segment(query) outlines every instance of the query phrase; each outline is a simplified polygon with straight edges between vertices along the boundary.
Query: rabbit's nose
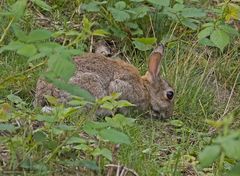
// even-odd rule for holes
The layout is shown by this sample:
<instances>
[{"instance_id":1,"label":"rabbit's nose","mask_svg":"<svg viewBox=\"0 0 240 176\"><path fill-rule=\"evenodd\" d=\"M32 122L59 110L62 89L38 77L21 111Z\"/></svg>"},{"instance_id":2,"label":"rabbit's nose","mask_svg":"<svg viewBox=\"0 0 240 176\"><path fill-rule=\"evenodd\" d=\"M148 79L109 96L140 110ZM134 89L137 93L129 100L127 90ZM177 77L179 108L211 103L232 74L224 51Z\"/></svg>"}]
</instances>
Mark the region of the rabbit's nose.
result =
<instances>
[{"instance_id":1,"label":"rabbit's nose","mask_svg":"<svg viewBox=\"0 0 240 176\"><path fill-rule=\"evenodd\" d=\"M171 100L173 99L174 93L173 91L167 91L167 95L166 93L168 99Z\"/></svg>"}]
</instances>

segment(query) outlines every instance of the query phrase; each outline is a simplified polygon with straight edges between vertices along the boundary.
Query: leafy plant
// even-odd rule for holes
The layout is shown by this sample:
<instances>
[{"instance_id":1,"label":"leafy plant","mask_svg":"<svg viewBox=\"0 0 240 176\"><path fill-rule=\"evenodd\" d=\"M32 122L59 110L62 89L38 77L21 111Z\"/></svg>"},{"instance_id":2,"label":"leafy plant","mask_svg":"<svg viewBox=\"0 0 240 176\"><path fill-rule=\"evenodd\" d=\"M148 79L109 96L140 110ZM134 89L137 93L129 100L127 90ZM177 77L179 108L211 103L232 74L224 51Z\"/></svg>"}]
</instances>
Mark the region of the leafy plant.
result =
<instances>
[{"instance_id":1,"label":"leafy plant","mask_svg":"<svg viewBox=\"0 0 240 176\"><path fill-rule=\"evenodd\" d=\"M227 116L221 121L213 121L209 120L207 121L212 127L216 128L221 131L218 136L214 139L213 140L212 144L204 148L204 149L199 155L200 165L203 167L207 167L213 164L218 162L218 171L217 175L221 175L225 173L230 176L234 176L237 175L238 171L240 170L238 161L240 158L240 147L239 149L240 141L240 134L239 130L230 130L230 126L234 119L232 114ZM229 170L224 167L225 163L229 163L231 166L230 170Z\"/></svg>"}]
</instances>

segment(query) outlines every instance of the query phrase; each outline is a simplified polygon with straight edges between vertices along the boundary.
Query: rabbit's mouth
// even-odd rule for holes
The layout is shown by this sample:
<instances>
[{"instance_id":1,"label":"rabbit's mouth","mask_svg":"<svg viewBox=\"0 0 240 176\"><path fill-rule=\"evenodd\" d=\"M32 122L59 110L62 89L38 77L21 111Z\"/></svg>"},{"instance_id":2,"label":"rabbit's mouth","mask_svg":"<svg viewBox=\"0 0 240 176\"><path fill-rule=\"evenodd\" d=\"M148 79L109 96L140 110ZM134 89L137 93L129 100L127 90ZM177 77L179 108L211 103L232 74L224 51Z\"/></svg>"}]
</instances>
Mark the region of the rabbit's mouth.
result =
<instances>
[{"instance_id":1,"label":"rabbit's mouth","mask_svg":"<svg viewBox=\"0 0 240 176\"><path fill-rule=\"evenodd\" d=\"M156 119L163 119L161 120L166 119L168 118L168 117L166 113L162 111L154 110L152 110L151 113L152 117Z\"/></svg>"}]
</instances>

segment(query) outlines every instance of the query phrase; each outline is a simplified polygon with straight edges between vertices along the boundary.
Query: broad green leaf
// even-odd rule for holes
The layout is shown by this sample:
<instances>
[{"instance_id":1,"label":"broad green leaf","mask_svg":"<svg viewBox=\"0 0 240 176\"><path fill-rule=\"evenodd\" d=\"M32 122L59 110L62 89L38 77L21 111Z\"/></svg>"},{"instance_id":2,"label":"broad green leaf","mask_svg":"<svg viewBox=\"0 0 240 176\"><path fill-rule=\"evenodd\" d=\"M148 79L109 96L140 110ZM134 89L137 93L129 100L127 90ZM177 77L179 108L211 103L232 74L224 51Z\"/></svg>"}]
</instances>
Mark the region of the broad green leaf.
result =
<instances>
[{"instance_id":1,"label":"broad green leaf","mask_svg":"<svg viewBox=\"0 0 240 176\"><path fill-rule=\"evenodd\" d=\"M50 104L55 106L59 104L58 101L59 100L55 97L48 95L44 95L44 96Z\"/></svg>"},{"instance_id":2,"label":"broad green leaf","mask_svg":"<svg viewBox=\"0 0 240 176\"><path fill-rule=\"evenodd\" d=\"M75 126L63 124L61 124L55 127L57 128L64 131L73 131L77 128Z\"/></svg>"},{"instance_id":3,"label":"broad green leaf","mask_svg":"<svg viewBox=\"0 0 240 176\"><path fill-rule=\"evenodd\" d=\"M134 124L135 120L136 119L130 118L128 118L121 114L117 114L111 118L110 117L106 117L105 119L108 124L113 127L117 128L121 128L121 129L126 126L132 126Z\"/></svg>"},{"instance_id":4,"label":"broad green leaf","mask_svg":"<svg viewBox=\"0 0 240 176\"><path fill-rule=\"evenodd\" d=\"M219 29L215 29L217 30L214 30L210 36L210 40L217 46L215 47L218 47L222 52L224 48L229 44L230 40L229 35L225 32Z\"/></svg>"},{"instance_id":5,"label":"broad green leaf","mask_svg":"<svg viewBox=\"0 0 240 176\"><path fill-rule=\"evenodd\" d=\"M74 136L70 138L67 142L67 144L81 144L86 143L86 140L80 137Z\"/></svg>"},{"instance_id":6,"label":"broad green leaf","mask_svg":"<svg viewBox=\"0 0 240 176\"><path fill-rule=\"evenodd\" d=\"M32 2L44 10L49 11L51 11L52 7L47 4L47 3L42 0L32 0Z\"/></svg>"},{"instance_id":7,"label":"broad green leaf","mask_svg":"<svg viewBox=\"0 0 240 176\"><path fill-rule=\"evenodd\" d=\"M102 29L96 29L98 30L94 30L92 34L92 35L99 36L105 36L110 34L110 33Z\"/></svg>"},{"instance_id":8,"label":"broad green leaf","mask_svg":"<svg viewBox=\"0 0 240 176\"><path fill-rule=\"evenodd\" d=\"M53 116L47 115L43 115L37 114L39 115L36 115L35 119L41 122L45 122L52 123L56 122L58 120Z\"/></svg>"},{"instance_id":9,"label":"broad green leaf","mask_svg":"<svg viewBox=\"0 0 240 176\"><path fill-rule=\"evenodd\" d=\"M172 120L171 119L170 124L176 127L181 127L185 124L180 120Z\"/></svg>"},{"instance_id":10,"label":"broad green leaf","mask_svg":"<svg viewBox=\"0 0 240 176\"><path fill-rule=\"evenodd\" d=\"M58 88L62 90L64 90L72 95L78 96L84 98L86 100L90 101L94 101L95 99L87 90L83 89L76 85L70 84L67 83L56 79L50 75L49 74L44 76L46 77L46 78L48 82L52 83Z\"/></svg>"},{"instance_id":11,"label":"broad green leaf","mask_svg":"<svg viewBox=\"0 0 240 176\"><path fill-rule=\"evenodd\" d=\"M170 0L148 0L146 1L154 5L161 6L169 6L170 4Z\"/></svg>"},{"instance_id":12,"label":"broad green leaf","mask_svg":"<svg viewBox=\"0 0 240 176\"><path fill-rule=\"evenodd\" d=\"M226 154L229 158L234 158L232 159L240 160L240 139L236 140L232 139L233 140L228 140L224 142L221 144Z\"/></svg>"},{"instance_id":13,"label":"broad green leaf","mask_svg":"<svg viewBox=\"0 0 240 176\"><path fill-rule=\"evenodd\" d=\"M112 161L112 153L109 149L105 148L101 149L100 148L96 148L93 152L93 154L92 152L93 156L97 156L101 155L108 159L108 160Z\"/></svg>"},{"instance_id":14,"label":"broad green leaf","mask_svg":"<svg viewBox=\"0 0 240 176\"><path fill-rule=\"evenodd\" d=\"M207 167L213 163L217 158L218 157L219 157L221 149L219 145L212 145L205 147L205 148L199 155L200 165L203 167Z\"/></svg>"},{"instance_id":15,"label":"broad green leaf","mask_svg":"<svg viewBox=\"0 0 240 176\"><path fill-rule=\"evenodd\" d=\"M28 36L28 42L31 42L42 41L50 38L52 33L49 31L45 29L38 29L31 31Z\"/></svg>"},{"instance_id":16,"label":"broad green leaf","mask_svg":"<svg viewBox=\"0 0 240 176\"><path fill-rule=\"evenodd\" d=\"M147 15L147 14L150 10L148 6L139 6L134 8L133 8L130 10L134 12L135 13L131 16L134 16L132 17L133 19L142 18Z\"/></svg>"},{"instance_id":17,"label":"broad green leaf","mask_svg":"<svg viewBox=\"0 0 240 176\"><path fill-rule=\"evenodd\" d=\"M176 3L171 10L171 12L176 13L176 12L180 12L186 7L182 4Z\"/></svg>"},{"instance_id":18,"label":"broad green leaf","mask_svg":"<svg viewBox=\"0 0 240 176\"><path fill-rule=\"evenodd\" d=\"M184 26L188 27L193 30L195 30L199 27L195 24L196 21L192 19L188 18L185 18L181 20L181 22Z\"/></svg>"},{"instance_id":19,"label":"broad green leaf","mask_svg":"<svg viewBox=\"0 0 240 176\"><path fill-rule=\"evenodd\" d=\"M239 162L234 166L232 167L230 171L228 171L226 175L229 176L239 176L240 170L240 163Z\"/></svg>"},{"instance_id":20,"label":"broad green leaf","mask_svg":"<svg viewBox=\"0 0 240 176\"><path fill-rule=\"evenodd\" d=\"M210 46L215 47L215 45L212 41L207 38L203 38L199 40L199 43L206 46Z\"/></svg>"},{"instance_id":21,"label":"broad green leaf","mask_svg":"<svg viewBox=\"0 0 240 176\"><path fill-rule=\"evenodd\" d=\"M23 42L25 42L29 39L28 38L27 34L23 31L22 32L21 28L15 25L14 27L13 25L13 30L15 35L18 39L19 40Z\"/></svg>"},{"instance_id":22,"label":"broad green leaf","mask_svg":"<svg viewBox=\"0 0 240 176\"><path fill-rule=\"evenodd\" d=\"M142 51L146 51L151 49L154 47L151 45L147 45L141 42L137 41L133 41L132 43L136 46L134 47Z\"/></svg>"},{"instance_id":23,"label":"broad green leaf","mask_svg":"<svg viewBox=\"0 0 240 176\"><path fill-rule=\"evenodd\" d=\"M100 107L111 111L112 110L116 107L115 106L113 103L109 102L104 102L106 103L103 103Z\"/></svg>"},{"instance_id":24,"label":"broad green leaf","mask_svg":"<svg viewBox=\"0 0 240 176\"><path fill-rule=\"evenodd\" d=\"M37 51L36 47L32 44L25 44L25 46L22 46L24 47L18 49L17 52L19 55L24 55L22 56L30 57L36 54L37 52Z\"/></svg>"},{"instance_id":25,"label":"broad green leaf","mask_svg":"<svg viewBox=\"0 0 240 176\"><path fill-rule=\"evenodd\" d=\"M115 3L115 8L119 10L122 10L126 8L126 3L123 1L117 1L119 2Z\"/></svg>"},{"instance_id":26,"label":"broad green leaf","mask_svg":"<svg viewBox=\"0 0 240 176\"><path fill-rule=\"evenodd\" d=\"M100 8L98 4L94 2L91 2L87 4L82 4L81 8L84 10L86 10L88 12L96 12L100 11Z\"/></svg>"},{"instance_id":27,"label":"broad green leaf","mask_svg":"<svg viewBox=\"0 0 240 176\"><path fill-rule=\"evenodd\" d=\"M10 12L15 18L15 20L17 20L21 18L24 14L27 3L27 0L17 0L16 3L15 3L12 5L11 6Z\"/></svg>"},{"instance_id":28,"label":"broad green leaf","mask_svg":"<svg viewBox=\"0 0 240 176\"><path fill-rule=\"evenodd\" d=\"M192 8L184 8L181 13L184 17L189 18L189 17L196 18L202 17L206 16L206 14L202 9Z\"/></svg>"},{"instance_id":29,"label":"broad green leaf","mask_svg":"<svg viewBox=\"0 0 240 176\"><path fill-rule=\"evenodd\" d=\"M4 131L13 132L17 129L13 124L7 123L0 123L0 131Z\"/></svg>"},{"instance_id":30,"label":"broad green leaf","mask_svg":"<svg viewBox=\"0 0 240 176\"><path fill-rule=\"evenodd\" d=\"M198 35L198 39L201 39L206 37L210 35L214 29L214 28L210 26L211 27L207 27L199 32Z\"/></svg>"},{"instance_id":31,"label":"broad green leaf","mask_svg":"<svg viewBox=\"0 0 240 176\"><path fill-rule=\"evenodd\" d=\"M12 102L13 103L20 104L18 103L25 104L27 103L23 101L20 97L13 94L8 94L10 95L7 95L8 100Z\"/></svg>"},{"instance_id":32,"label":"broad green leaf","mask_svg":"<svg viewBox=\"0 0 240 176\"><path fill-rule=\"evenodd\" d=\"M229 25L225 24L223 25L219 25L219 28L225 32L229 34L239 36L239 32L234 28Z\"/></svg>"},{"instance_id":33,"label":"broad green leaf","mask_svg":"<svg viewBox=\"0 0 240 176\"><path fill-rule=\"evenodd\" d=\"M73 75L75 71L75 64L69 58L71 57L66 56L63 54L53 54L55 55L51 55L48 61L48 66L50 71L54 73L56 76L61 78L65 81L67 82Z\"/></svg>"},{"instance_id":34,"label":"broad green leaf","mask_svg":"<svg viewBox=\"0 0 240 176\"><path fill-rule=\"evenodd\" d=\"M133 104L128 101L124 100L120 100L116 102L117 107L120 108L124 107L137 106Z\"/></svg>"},{"instance_id":35,"label":"broad green leaf","mask_svg":"<svg viewBox=\"0 0 240 176\"><path fill-rule=\"evenodd\" d=\"M38 131L33 134L33 138L37 143L41 143L48 140L48 137L46 133L42 131Z\"/></svg>"},{"instance_id":36,"label":"broad green leaf","mask_svg":"<svg viewBox=\"0 0 240 176\"><path fill-rule=\"evenodd\" d=\"M81 7L82 9L87 11L88 12L96 12L100 11L100 6L98 6L106 3L106 1L99 2L95 1L93 1L87 4L82 4Z\"/></svg>"},{"instance_id":37,"label":"broad green leaf","mask_svg":"<svg viewBox=\"0 0 240 176\"><path fill-rule=\"evenodd\" d=\"M8 45L4 46L1 48L0 49L0 53L1 53L7 50L14 51L24 47L25 45L25 44L19 41L11 41Z\"/></svg>"},{"instance_id":38,"label":"broad green leaf","mask_svg":"<svg viewBox=\"0 0 240 176\"><path fill-rule=\"evenodd\" d=\"M115 8L109 7L108 9L111 13L114 19L117 21L121 22L126 21L130 19L130 15L126 12Z\"/></svg>"},{"instance_id":39,"label":"broad green leaf","mask_svg":"<svg viewBox=\"0 0 240 176\"><path fill-rule=\"evenodd\" d=\"M84 144L78 144L80 145L76 145L72 147L77 150L81 150L84 151L89 150L90 147L88 145Z\"/></svg>"},{"instance_id":40,"label":"broad green leaf","mask_svg":"<svg viewBox=\"0 0 240 176\"><path fill-rule=\"evenodd\" d=\"M48 55L45 53L39 53L35 55L34 55L30 57L29 56L28 62L31 62L35 60L39 60L38 59L46 57Z\"/></svg>"},{"instance_id":41,"label":"broad green leaf","mask_svg":"<svg viewBox=\"0 0 240 176\"><path fill-rule=\"evenodd\" d=\"M121 132L111 128L107 128L109 129L104 129L99 132L101 133L99 133L101 137L105 140L107 140L116 144L130 144L130 140L128 136L125 134Z\"/></svg>"}]
</instances>

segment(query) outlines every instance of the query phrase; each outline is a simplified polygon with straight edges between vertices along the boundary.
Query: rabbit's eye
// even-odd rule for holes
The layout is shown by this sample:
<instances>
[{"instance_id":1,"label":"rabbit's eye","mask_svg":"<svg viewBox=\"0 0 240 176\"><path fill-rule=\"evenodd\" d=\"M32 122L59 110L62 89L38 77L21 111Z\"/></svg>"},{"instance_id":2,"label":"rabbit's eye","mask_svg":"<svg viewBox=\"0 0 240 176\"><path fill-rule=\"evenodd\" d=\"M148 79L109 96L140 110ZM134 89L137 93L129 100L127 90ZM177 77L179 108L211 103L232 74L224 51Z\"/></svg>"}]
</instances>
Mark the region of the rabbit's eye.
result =
<instances>
[{"instance_id":1,"label":"rabbit's eye","mask_svg":"<svg viewBox=\"0 0 240 176\"><path fill-rule=\"evenodd\" d=\"M167 91L167 95L166 93L168 99L171 100L172 100L173 96L174 96L174 92L172 91Z\"/></svg>"}]
</instances>

